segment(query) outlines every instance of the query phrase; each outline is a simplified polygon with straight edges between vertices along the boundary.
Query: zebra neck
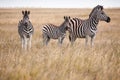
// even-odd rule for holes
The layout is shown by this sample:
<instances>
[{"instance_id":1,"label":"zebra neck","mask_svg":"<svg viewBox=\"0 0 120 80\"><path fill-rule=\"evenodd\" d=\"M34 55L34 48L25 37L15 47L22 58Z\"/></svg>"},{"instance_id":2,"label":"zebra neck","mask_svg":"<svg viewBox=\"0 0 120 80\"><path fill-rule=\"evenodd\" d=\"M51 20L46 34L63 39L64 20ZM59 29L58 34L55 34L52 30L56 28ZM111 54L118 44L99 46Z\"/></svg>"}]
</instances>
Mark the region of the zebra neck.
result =
<instances>
[{"instance_id":1,"label":"zebra neck","mask_svg":"<svg viewBox=\"0 0 120 80\"><path fill-rule=\"evenodd\" d=\"M25 20L29 21L29 18L27 17L23 17L23 20L21 21L25 21Z\"/></svg>"},{"instance_id":2,"label":"zebra neck","mask_svg":"<svg viewBox=\"0 0 120 80\"><path fill-rule=\"evenodd\" d=\"M94 17L90 18L89 19L91 28L95 30L97 30L97 26L99 22L99 19L98 19Z\"/></svg>"},{"instance_id":3,"label":"zebra neck","mask_svg":"<svg viewBox=\"0 0 120 80\"><path fill-rule=\"evenodd\" d=\"M65 27L65 23L62 23L59 28L59 30L63 33L67 32L66 31Z\"/></svg>"},{"instance_id":4,"label":"zebra neck","mask_svg":"<svg viewBox=\"0 0 120 80\"><path fill-rule=\"evenodd\" d=\"M65 33L66 31L64 27L62 26L60 26L59 29L62 33Z\"/></svg>"},{"instance_id":5,"label":"zebra neck","mask_svg":"<svg viewBox=\"0 0 120 80\"><path fill-rule=\"evenodd\" d=\"M24 16L23 19L29 19L29 17L28 16Z\"/></svg>"}]
</instances>

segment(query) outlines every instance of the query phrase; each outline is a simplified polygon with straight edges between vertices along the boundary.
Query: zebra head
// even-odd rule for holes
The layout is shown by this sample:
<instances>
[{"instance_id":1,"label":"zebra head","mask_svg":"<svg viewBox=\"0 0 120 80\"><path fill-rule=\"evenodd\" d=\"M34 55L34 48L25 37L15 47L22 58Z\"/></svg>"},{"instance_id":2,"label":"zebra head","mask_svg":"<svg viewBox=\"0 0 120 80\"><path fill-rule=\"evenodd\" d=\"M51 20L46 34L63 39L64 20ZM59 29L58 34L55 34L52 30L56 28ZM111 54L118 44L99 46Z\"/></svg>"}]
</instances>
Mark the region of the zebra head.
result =
<instances>
[{"instance_id":1,"label":"zebra head","mask_svg":"<svg viewBox=\"0 0 120 80\"><path fill-rule=\"evenodd\" d=\"M64 22L65 30L68 30L70 23L70 16L64 16L64 20L66 20Z\"/></svg>"},{"instance_id":2,"label":"zebra head","mask_svg":"<svg viewBox=\"0 0 120 80\"><path fill-rule=\"evenodd\" d=\"M106 15L107 14L103 11L103 7L101 7L100 9L99 7L97 14L97 18L102 21L110 22L110 17Z\"/></svg>"},{"instance_id":3,"label":"zebra head","mask_svg":"<svg viewBox=\"0 0 120 80\"><path fill-rule=\"evenodd\" d=\"M89 18L94 17L96 17L98 21L99 20L109 22L110 22L110 17L106 15L106 13L102 10L104 9L103 6L99 5L97 5L92 11L89 16Z\"/></svg>"},{"instance_id":4,"label":"zebra head","mask_svg":"<svg viewBox=\"0 0 120 80\"><path fill-rule=\"evenodd\" d=\"M64 34L67 30L68 30L70 21L70 16L64 16L64 22L61 24L60 29Z\"/></svg>"},{"instance_id":5,"label":"zebra head","mask_svg":"<svg viewBox=\"0 0 120 80\"><path fill-rule=\"evenodd\" d=\"M103 9L103 6L99 5L95 6L97 7L94 7L89 15L89 18L95 15L97 10L99 9Z\"/></svg>"},{"instance_id":6,"label":"zebra head","mask_svg":"<svg viewBox=\"0 0 120 80\"><path fill-rule=\"evenodd\" d=\"M29 24L29 17L30 11L25 10L27 11L22 11L23 16L23 20L22 21L23 25L27 28Z\"/></svg>"}]
</instances>

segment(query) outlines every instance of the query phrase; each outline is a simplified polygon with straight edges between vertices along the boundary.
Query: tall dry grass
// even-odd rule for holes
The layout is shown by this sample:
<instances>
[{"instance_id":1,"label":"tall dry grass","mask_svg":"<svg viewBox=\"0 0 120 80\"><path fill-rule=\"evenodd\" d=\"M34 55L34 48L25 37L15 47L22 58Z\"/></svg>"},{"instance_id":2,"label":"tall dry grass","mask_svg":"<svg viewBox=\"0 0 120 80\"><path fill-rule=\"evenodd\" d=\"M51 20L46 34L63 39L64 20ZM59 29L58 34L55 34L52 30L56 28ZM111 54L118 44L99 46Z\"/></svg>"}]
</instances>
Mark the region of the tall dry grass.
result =
<instances>
[{"instance_id":1,"label":"tall dry grass","mask_svg":"<svg viewBox=\"0 0 120 80\"><path fill-rule=\"evenodd\" d=\"M52 23L58 25L60 25L63 21L63 16L65 16L78 17L83 19L88 18L88 16L91 10L89 9L27 9L31 11L30 18L32 22L35 29L35 32L33 36L32 44L32 48L30 51L26 52L22 50L21 49L21 44L19 36L17 30L17 25L19 21L22 17L21 10L25 10L23 9L0 9L0 80L119 80L120 78L120 27L120 23L119 25L120 20L119 15L120 17L120 9L106 9L105 11L111 18L111 22L108 24L104 22L100 22L98 26L98 32L95 39L95 44L93 48L89 47L91 46L86 47L84 46L85 42L84 39L77 39L74 44L71 48L70 43L68 37L68 32L61 49L57 44L57 40L51 40L47 47L43 47L42 44L41 28L42 24L48 23Z\"/></svg>"}]
</instances>

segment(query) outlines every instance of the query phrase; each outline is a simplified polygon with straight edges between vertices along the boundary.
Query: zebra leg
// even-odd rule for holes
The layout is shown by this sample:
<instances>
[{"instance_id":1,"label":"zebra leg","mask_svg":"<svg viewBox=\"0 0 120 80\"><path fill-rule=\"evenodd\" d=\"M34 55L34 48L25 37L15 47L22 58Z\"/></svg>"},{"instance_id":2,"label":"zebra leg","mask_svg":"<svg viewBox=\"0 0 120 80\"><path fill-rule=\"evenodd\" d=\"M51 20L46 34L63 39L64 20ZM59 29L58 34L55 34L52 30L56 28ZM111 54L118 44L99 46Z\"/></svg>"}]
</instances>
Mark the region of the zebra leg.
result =
<instances>
[{"instance_id":1,"label":"zebra leg","mask_svg":"<svg viewBox=\"0 0 120 80\"><path fill-rule=\"evenodd\" d=\"M92 36L91 39L91 47L95 46L94 45L94 41L93 43L94 39L94 36Z\"/></svg>"},{"instance_id":2,"label":"zebra leg","mask_svg":"<svg viewBox=\"0 0 120 80\"><path fill-rule=\"evenodd\" d=\"M28 38L24 37L24 49L27 50L27 39Z\"/></svg>"},{"instance_id":3,"label":"zebra leg","mask_svg":"<svg viewBox=\"0 0 120 80\"><path fill-rule=\"evenodd\" d=\"M46 34L43 34L43 45L46 45L46 47L50 39Z\"/></svg>"},{"instance_id":4,"label":"zebra leg","mask_svg":"<svg viewBox=\"0 0 120 80\"><path fill-rule=\"evenodd\" d=\"M45 41L45 45L47 46L49 41L50 41L50 37L47 37Z\"/></svg>"},{"instance_id":5,"label":"zebra leg","mask_svg":"<svg viewBox=\"0 0 120 80\"><path fill-rule=\"evenodd\" d=\"M70 35L69 36L69 40L71 43L71 39L72 39Z\"/></svg>"},{"instance_id":6,"label":"zebra leg","mask_svg":"<svg viewBox=\"0 0 120 80\"><path fill-rule=\"evenodd\" d=\"M74 42L76 39L77 38L71 35L69 35L69 39L71 43L71 46L73 46Z\"/></svg>"},{"instance_id":7,"label":"zebra leg","mask_svg":"<svg viewBox=\"0 0 120 80\"><path fill-rule=\"evenodd\" d=\"M24 44L25 44L24 38L21 38L22 48L23 49L24 48Z\"/></svg>"},{"instance_id":8,"label":"zebra leg","mask_svg":"<svg viewBox=\"0 0 120 80\"><path fill-rule=\"evenodd\" d=\"M59 37L58 39L58 43L61 47L64 39L64 37Z\"/></svg>"},{"instance_id":9,"label":"zebra leg","mask_svg":"<svg viewBox=\"0 0 120 80\"><path fill-rule=\"evenodd\" d=\"M58 40L58 45L61 46L61 37L59 37Z\"/></svg>"},{"instance_id":10,"label":"zebra leg","mask_svg":"<svg viewBox=\"0 0 120 80\"><path fill-rule=\"evenodd\" d=\"M32 36L32 34L29 39L29 46L28 46L30 50L31 46Z\"/></svg>"},{"instance_id":11,"label":"zebra leg","mask_svg":"<svg viewBox=\"0 0 120 80\"><path fill-rule=\"evenodd\" d=\"M86 38L85 42L85 46L89 45L88 44L88 37L90 36L86 35L86 36L85 40Z\"/></svg>"}]
</instances>

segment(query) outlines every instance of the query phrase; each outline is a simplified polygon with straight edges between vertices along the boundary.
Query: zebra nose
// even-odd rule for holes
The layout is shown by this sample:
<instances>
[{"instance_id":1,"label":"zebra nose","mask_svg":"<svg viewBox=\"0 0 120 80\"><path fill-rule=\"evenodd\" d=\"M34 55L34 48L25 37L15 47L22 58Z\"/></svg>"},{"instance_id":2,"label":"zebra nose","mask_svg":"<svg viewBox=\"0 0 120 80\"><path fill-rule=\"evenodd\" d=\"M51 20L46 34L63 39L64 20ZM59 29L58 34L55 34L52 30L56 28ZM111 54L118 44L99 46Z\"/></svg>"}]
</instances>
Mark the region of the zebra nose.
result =
<instances>
[{"instance_id":1,"label":"zebra nose","mask_svg":"<svg viewBox=\"0 0 120 80\"><path fill-rule=\"evenodd\" d=\"M68 27L66 27L65 30L68 30Z\"/></svg>"},{"instance_id":2,"label":"zebra nose","mask_svg":"<svg viewBox=\"0 0 120 80\"><path fill-rule=\"evenodd\" d=\"M110 18L109 16L106 21L109 23L111 19Z\"/></svg>"},{"instance_id":3,"label":"zebra nose","mask_svg":"<svg viewBox=\"0 0 120 80\"><path fill-rule=\"evenodd\" d=\"M26 27L28 25L26 21L25 24Z\"/></svg>"}]
</instances>

